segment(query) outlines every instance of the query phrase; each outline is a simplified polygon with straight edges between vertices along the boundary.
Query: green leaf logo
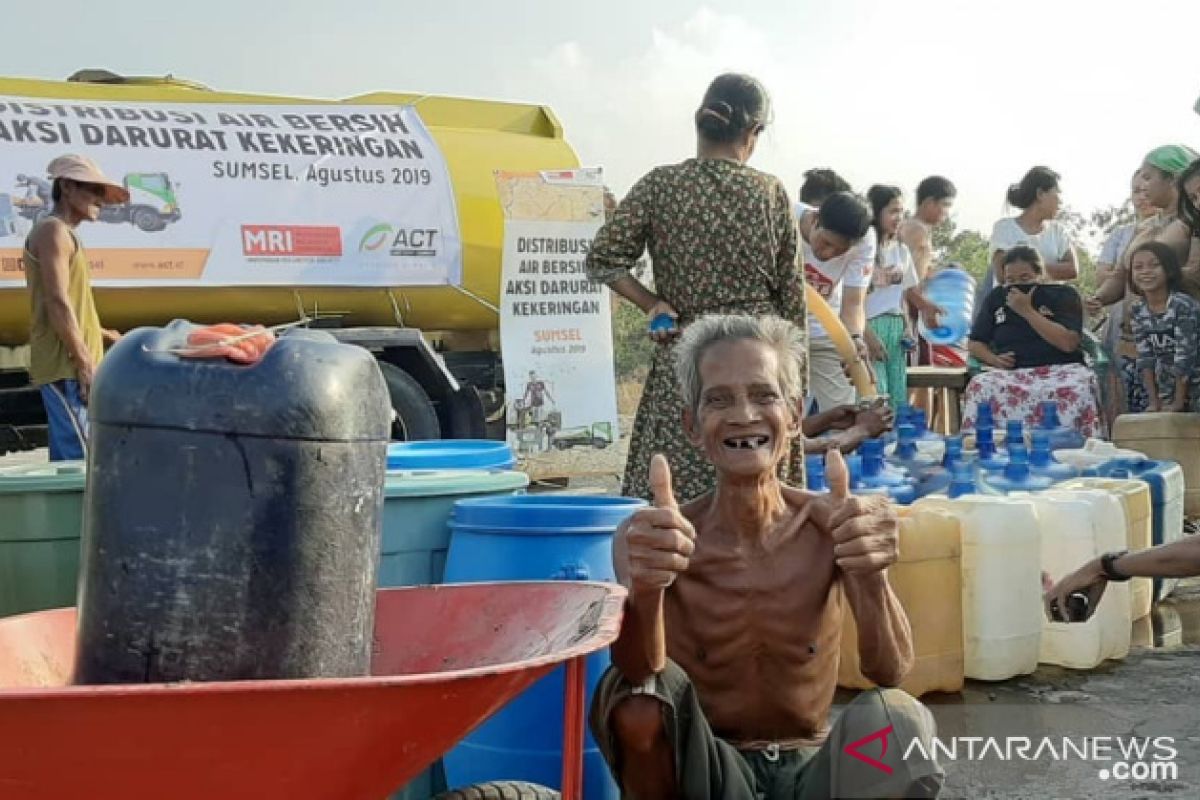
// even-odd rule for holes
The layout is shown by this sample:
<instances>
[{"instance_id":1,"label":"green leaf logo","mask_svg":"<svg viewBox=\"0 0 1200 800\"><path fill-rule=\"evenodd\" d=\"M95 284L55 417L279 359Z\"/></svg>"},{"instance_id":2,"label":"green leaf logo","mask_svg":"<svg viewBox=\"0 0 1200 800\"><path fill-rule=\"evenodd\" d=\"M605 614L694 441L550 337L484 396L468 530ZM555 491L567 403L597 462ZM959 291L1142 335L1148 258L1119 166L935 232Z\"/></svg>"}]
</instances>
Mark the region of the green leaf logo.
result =
<instances>
[{"instance_id":1,"label":"green leaf logo","mask_svg":"<svg viewBox=\"0 0 1200 800\"><path fill-rule=\"evenodd\" d=\"M389 238L393 231L392 227L384 223L380 223L370 228L362 237L359 248L360 252L365 251L374 251L382 248Z\"/></svg>"}]
</instances>

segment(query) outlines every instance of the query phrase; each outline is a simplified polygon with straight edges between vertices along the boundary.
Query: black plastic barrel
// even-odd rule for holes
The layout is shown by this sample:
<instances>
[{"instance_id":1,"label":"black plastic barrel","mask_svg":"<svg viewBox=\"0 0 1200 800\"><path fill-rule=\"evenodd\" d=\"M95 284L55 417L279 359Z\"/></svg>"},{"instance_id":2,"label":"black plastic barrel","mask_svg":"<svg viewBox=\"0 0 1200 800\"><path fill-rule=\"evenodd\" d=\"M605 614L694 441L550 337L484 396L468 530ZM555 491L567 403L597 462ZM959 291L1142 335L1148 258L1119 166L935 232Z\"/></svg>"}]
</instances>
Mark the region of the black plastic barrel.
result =
<instances>
[{"instance_id":1,"label":"black plastic barrel","mask_svg":"<svg viewBox=\"0 0 1200 800\"><path fill-rule=\"evenodd\" d=\"M179 320L162 329L143 328L126 335L104 359L93 387L75 680L84 684L354 676L369 673L390 409L385 383L371 354L319 332L293 331L281 337L256 365L238 365L222 359L188 361L171 354L195 327Z\"/></svg>"}]
</instances>

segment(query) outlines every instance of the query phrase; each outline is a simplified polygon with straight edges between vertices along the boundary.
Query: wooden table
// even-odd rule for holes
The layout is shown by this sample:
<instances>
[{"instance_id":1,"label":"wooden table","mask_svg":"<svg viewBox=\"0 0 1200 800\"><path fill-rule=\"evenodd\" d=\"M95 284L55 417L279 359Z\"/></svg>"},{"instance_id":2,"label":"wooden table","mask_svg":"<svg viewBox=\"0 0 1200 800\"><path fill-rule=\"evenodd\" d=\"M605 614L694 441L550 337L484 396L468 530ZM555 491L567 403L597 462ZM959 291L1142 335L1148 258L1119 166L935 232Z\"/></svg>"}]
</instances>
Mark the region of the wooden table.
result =
<instances>
[{"instance_id":1,"label":"wooden table","mask_svg":"<svg viewBox=\"0 0 1200 800\"><path fill-rule=\"evenodd\" d=\"M967 368L957 367L917 366L907 368L908 390L928 392L932 399L929 428L945 435L958 433L961 422L961 396L969 381Z\"/></svg>"}]
</instances>

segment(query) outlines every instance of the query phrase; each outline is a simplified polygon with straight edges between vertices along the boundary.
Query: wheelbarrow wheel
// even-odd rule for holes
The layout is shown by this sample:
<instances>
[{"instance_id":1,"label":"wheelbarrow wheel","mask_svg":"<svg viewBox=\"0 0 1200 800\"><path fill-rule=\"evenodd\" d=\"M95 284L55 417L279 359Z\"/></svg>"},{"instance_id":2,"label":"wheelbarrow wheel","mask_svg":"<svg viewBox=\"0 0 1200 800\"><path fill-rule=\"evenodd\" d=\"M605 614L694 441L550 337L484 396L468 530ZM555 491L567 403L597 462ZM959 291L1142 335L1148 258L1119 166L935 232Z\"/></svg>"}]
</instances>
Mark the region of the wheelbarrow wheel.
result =
<instances>
[{"instance_id":1,"label":"wheelbarrow wheel","mask_svg":"<svg viewBox=\"0 0 1200 800\"><path fill-rule=\"evenodd\" d=\"M433 800L559 800L560 792L540 785L524 782L505 781L484 783L445 792L436 796Z\"/></svg>"}]
</instances>

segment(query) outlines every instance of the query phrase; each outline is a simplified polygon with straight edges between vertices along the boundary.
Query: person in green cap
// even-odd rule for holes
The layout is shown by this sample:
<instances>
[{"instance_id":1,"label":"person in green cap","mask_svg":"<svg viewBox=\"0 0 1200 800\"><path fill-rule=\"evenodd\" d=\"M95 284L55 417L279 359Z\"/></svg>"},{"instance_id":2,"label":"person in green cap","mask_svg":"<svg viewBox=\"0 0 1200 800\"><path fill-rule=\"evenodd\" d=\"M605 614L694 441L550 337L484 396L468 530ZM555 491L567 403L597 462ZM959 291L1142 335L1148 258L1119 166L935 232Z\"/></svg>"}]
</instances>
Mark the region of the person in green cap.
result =
<instances>
[{"instance_id":1,"label":"person in green cap","mask_svg":"<svg viewBox=\"0 0 1200 800\"><path fill-rule=\"evenodd\" d=\"M1105 306L1123 300L1130 301L1127 291L1130 270L1129 257L1139 246L1148 242L1162 242L1172 248L1183 267L1183 291L1200 300L1200 244L1196 243L1188 226L1178 215L1179 201L1178 177L1200 154L1185 145L1164 145L1153 150L1145 157L1140 172L1140 180L1148 201L1158 212L1140 223L1136 233L1118 262L1117 267L1086 302L1089 313L1096 314ZM1118 346L1123 376L1127 389L1141 382L1135 366L1136 351L1126 306ZM1127 391L1125 412L1138 413L1146 410L1144 393Z\"/></svg>"}]
</instances>

